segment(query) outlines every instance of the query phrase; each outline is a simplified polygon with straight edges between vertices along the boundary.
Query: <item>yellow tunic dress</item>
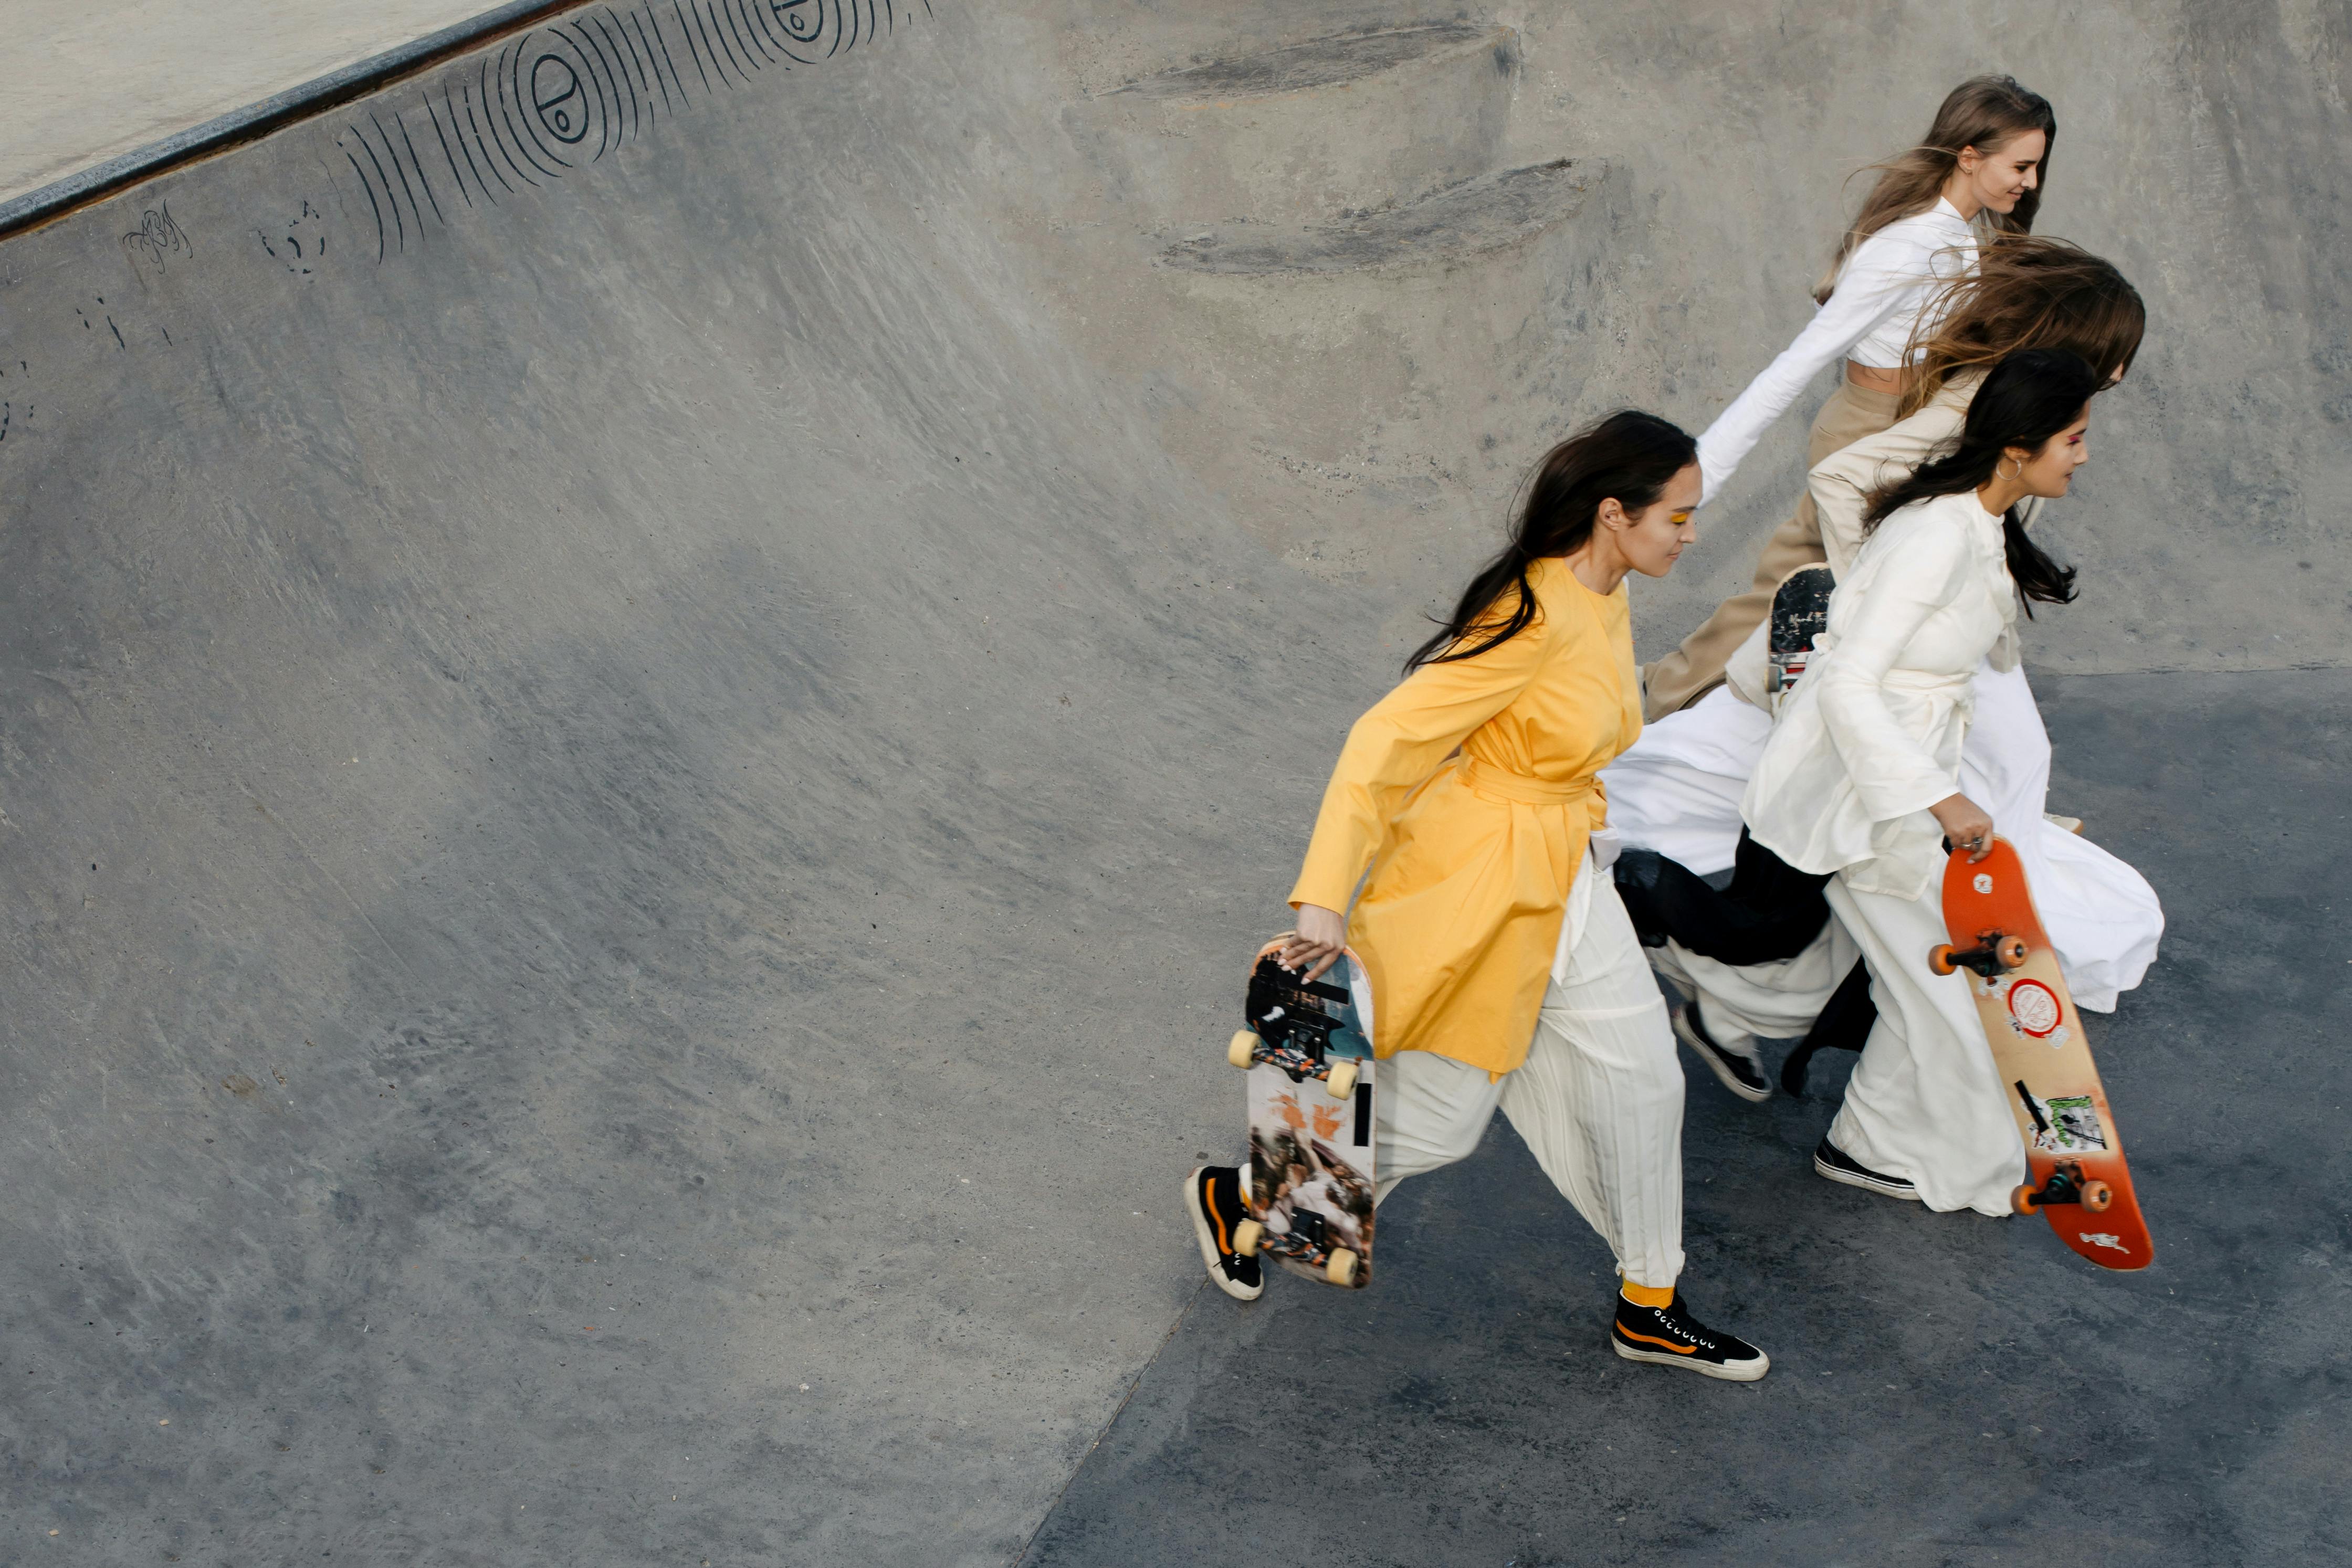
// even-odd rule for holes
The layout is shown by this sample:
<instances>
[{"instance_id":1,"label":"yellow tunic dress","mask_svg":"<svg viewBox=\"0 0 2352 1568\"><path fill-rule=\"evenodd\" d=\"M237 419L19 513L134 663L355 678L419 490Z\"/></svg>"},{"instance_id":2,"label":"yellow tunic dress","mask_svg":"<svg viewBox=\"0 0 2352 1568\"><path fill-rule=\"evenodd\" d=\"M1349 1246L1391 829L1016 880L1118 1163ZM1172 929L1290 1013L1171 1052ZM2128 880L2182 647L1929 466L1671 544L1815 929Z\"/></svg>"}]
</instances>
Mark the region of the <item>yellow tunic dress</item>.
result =
<instances>
[{"instance_id":1,"label":"yellow tunic dress","mask_svg":"<svg viewBox=\"0 0 2352 1568\"><path fill-rule=\"evenodd\" d=\"M1373 987L1376 1055L1427 1050L1497 1075L1517 1069L1528 1054L1555 954L1566 900L1591 831L1606 823L1606 798L1597 774L1640 736L1642 706L1624 585L1605 597L1588 589L1555 557L1530 569L1538 620L1510 641L1466 660L1422 666L1353 726L1325 795L1292 902L1343 911L1368 867L1371 872L1351 917L1349 939Z\"/></svg>"}]
</instances>

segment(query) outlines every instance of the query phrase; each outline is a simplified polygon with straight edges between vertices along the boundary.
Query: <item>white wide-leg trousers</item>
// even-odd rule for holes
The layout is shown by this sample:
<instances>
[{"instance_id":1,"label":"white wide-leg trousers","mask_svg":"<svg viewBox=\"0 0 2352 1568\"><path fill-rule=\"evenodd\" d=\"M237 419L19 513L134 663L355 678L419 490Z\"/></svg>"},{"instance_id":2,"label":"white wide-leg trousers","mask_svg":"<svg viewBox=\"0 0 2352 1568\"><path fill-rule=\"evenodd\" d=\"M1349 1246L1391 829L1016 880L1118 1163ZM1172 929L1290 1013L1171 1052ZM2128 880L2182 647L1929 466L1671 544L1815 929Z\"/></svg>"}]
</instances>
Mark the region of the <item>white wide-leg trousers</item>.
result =
<instances>
[{"instance_id":1,"label":"white wide-leg trousers","mask_svg":"<svg viewBox=\"0 0 2352 1568\"><path fill-rule=\"evenodd\" d=\"M1964 746L1958 786L1995 818L1996 829L2018 849L2077 1007L2088 1011L2113 1011L2120 992L2136 988L2155 957L2165 922L2156 893L2133 867L2087 840L2043 821L2053 750L2023 668L1997 673L1987 662L1974 680L1975 713ZM1772 727L1768 716L1719 686L1698 703L1646 727L1636 744L1604 770L1612 825L1629 847L1655 850L1703 876L1731 868L1741 824L1738 803ZM1717 1027L1747 1009L1761 1019L1799 1015L1809 1002L1817 1012L1829 992L1815 993L1816 966L1798 962L1773 974L1763 965L1741 986L1702 959L1690 967L1686 980L1706 1000L1701 1015L1717 1040L1729 1043ZM1790 993L1785 1004L1769 1003L1759 991L1778 988Z\"/></svg>"},{"instance_id":2,"label":"white wide-leg trousers","mask_svg":"<svg viewBox=\"0 0 2352 1568\"><path fill-rule=\"evenodd\" d=\"M1685 1082L1664 1002L1612 880L1587 858L1571 893L1562 944L1528 1058L1518 1069L1492 1081L1486 1071L1430 1052L1403 1051L1381 1062L1375 1130L1379 1199L1403 1180L1460 1160L1474 1151L1497 1107L1507 1114L1556 1187L1611 1246L1624 1278L1657 1289L1673 1285L1683 1269L1681 1131Z\"/></svg>"},{"instance_id":3,"label":"white wide-leg trousers","mask_svg":"<svg viewBox=\"0 0 2352 1568\"><path fill-rule=\"evenodd\" d=\"M1647 953L1653 966L1693 998L1708 1036L1726 1049L1754 1060L1761 1059L1757 1038L1800 1039L1806 1035L1854 965L1859 946L1836 918L1830 918L1810 946L1789 959L1737 967L1693 952L1672 939Z\"/></svg>"},{"instance_id":4,"label":"white wide-leg trousers","mask_svg":"<svg viewBox=\"0 0 2352 1568\"><path fill-rule=\"evenodd\" d=\"M1926 963L1931 946L1948 939L1941 912L1940 878L1917 900L1853 891L1840 874L1826 883L1825 894L1837 918L1860 944L1868 963L1878 1016L1828 1134L1834 1145L1870 1169L1910 1179L1929 1208L2009 1215L2011 1191L2025 1178L2024 1149L1963 973L1936 977Z\"/></svg>"}]
</instances>

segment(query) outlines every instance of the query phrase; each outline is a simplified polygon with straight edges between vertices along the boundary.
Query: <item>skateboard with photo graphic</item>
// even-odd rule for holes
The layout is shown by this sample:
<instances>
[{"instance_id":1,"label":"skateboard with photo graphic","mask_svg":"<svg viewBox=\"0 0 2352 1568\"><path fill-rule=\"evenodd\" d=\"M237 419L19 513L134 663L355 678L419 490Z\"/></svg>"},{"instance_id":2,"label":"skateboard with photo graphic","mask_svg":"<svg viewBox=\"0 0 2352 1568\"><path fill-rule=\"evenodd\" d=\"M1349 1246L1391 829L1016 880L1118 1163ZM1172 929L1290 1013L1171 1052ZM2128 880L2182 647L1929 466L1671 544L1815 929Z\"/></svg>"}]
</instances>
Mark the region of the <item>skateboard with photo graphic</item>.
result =
<instances>
[{"instance_id":1,"label":"skateboard with photo graphic","mask_svg":"<svg viewBox=\"0 0 2352 1568\"><path fill-rule=\"evenodd\" d=\"M2147 1268L2153 1260L2153 1246L2136 1197L2120 1136L2075 1006L2034 904L2021 861L2011 843L1996 836L1985 859L1971 864L1965 850L1951 853L1943 882L1943 910L1950 942L1932 948L1927 964L1938 975L1964 972L2026 1152L2029 1180L2014 1191L2011 1207L2021 1215L2042 1214L2064 1245L2102 1267L2126 1271Z\"/></svg>"},{"instance_id":2,"label":"skateboard with photo graphic","mask_svg":"<svg viewBox=\"0 0 2352 1568\"><path fill-rule=\"evenodd\" d=\"M1374 1095L1378 1067L1372 1057L1370 987L1352 950L1313 983L1277 963L1278 940L1257 953L1246 985L1244 1028L1228 1043L1228 1061L1246 1071L1249 1158L1244 1181L1250 1217L1235 1228L1235 1250L1273 1260L1288 1270L1336 1285L1360 1289L1370 1281L1374 1215Z\"/></svg>"},{"instance_id":3,"label":"skateboard with photo graphic","mask_svg":"<svg viewBox=\"0 0 2352 1568\"><path fill-rule=\"evenodd\" d=\"M1768 668L1767 687L1774 714L1784 704L1808 664L1815 640L1827 629L1829 599L1836 585L1833 571L1825 563L1801 567L1781 582L1776 591L1769 615L1767 646Z\"/></svg>"}]
</instances>

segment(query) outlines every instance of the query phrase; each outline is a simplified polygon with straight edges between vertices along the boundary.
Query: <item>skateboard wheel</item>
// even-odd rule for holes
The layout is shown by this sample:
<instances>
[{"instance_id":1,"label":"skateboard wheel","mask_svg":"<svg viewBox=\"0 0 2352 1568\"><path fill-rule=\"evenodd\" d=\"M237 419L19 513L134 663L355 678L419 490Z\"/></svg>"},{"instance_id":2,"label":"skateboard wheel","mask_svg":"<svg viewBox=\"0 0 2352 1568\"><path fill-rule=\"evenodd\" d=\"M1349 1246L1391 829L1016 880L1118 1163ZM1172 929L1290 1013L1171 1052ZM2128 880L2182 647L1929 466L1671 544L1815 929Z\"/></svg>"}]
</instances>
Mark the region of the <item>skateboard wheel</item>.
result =
<instances>
[{"instance_id":1,"label":"skateboard wheel","mask_svg":"<svg viewBox=\"0 0 2352 1568\"><path fill-rule=\"evenodd\" d=\"M2080 1190L2080 1203L2087 1212L2101 1213L2110 1207L2114 1200L2114 1194L2111 1186L2104 1181L2093 1179L2083 1182Z\"/></svg>"},{"instance_id":2,"label":"skateboard wheel","mask_svg":"<svg viewBox=\"0 0 2352 1568\"><path fill-rule=\"evenodd\" d=\"M1325 1266L1326 1278L1334 1285L1351 1286L1356 1279L1360 1263L1359 1256L1352 1249L1337 1249L1331 1253Z\"/></svg>"},{"instance_id":3,"label":"skateboard wheel","mask_svg":"<svg viewBox=\"0 0 2352 1568\"><path fill-rule=\"evenodd\" d=\"M2021 938L2012 936L2002 940L1996 947L1996 956L2004 968L2012 969L2021 967L2029 956L2029 949L2026 943Z\"/></svg>"},{"instance_id":4,"label":"skateboard wheel","mask_svg":"<svg viewBox=\"0 0 2352 1568\"><path fill-rule=\"evenodd\" d=\"M1329 1063L1327 1080L1328 1092L1334 1099L1346 1099L1352 1095L1360 1071L1359 1065L1355 1061L1344 1059Z\"/></svg>"},{"instance_id":5,"label":"skateboard wheel","mask_svg":"<svg viewBox=\"0 0 2352 1568\"><path fill-rule=\"evenodd\" d=\"M1927 960L1930 970L1936 975L1946 976L1954 973L1957 967L1952 959L1953 948L1949 944L1938 944L1932 946Z\"/></svg>"},{"instance_id":6,"label":"skateboard wheel","mask_svg":"<svg viewBox=\"0 0 2352 1568\"><path fill-rule=\"evenodd\" d=\"M1236 1032L1229 1042L1227 1056L1229 1063L1237 1068L1247 1069L1253 1065L1255 1050L1260 1040L1252 1030L1244 1030Z\"/></svg>"},{"instance_id":7,"label":"skateboard wheel","mask_svg":"<svg viewBox=\"0 0 2352 1568\"><path fill-rule=\"evenodd\" d=\"M2040 1211L2039 1189L2031 1183L2019 1186L2013 1189L2011 1197L2011 1207L2018 1215L2030 1217Z\"/></svg>"},{"instance_id":8,"label":"skateboard wheel","mask_svg":"<svg viewBox=\"0 0 2352 1568\"><path fill-rule=\"evenodd\" d=\"M1263 1225L1255 1219L1245 1219L1236 1226L1234 1237L1234 1250L1239 1256L1251 1257L1256 1254L1264 1230Z\"/></svg>"}]
</instances>

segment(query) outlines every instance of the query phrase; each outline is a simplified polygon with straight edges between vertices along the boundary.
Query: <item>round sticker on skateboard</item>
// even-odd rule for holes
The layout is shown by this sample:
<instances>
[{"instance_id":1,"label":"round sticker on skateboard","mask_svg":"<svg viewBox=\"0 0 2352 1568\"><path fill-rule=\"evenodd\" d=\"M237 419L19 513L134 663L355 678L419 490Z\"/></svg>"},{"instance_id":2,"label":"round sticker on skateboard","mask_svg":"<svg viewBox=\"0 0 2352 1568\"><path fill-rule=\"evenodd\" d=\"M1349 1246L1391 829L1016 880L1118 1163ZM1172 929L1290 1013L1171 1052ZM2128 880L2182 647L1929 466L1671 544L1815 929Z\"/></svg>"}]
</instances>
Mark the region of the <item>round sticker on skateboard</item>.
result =
<instances>
[{"instance_id":1,"label":"round sticker on skateboard","mask_svg":"<svg viewBox=\"0 0 2352 1568\"><path fill-rule=\"evenodd\" d=\"M2026 1034L2037 1039L2047 1038L2058 1028L2063 1011L2054 992L2042 982L2029 978L2017 981L2011 987L2007 998L2008 1009L2020 1029Z\"/></svg>"},{"instance_id":2,"label":"round sticker on skateboard","mask_svg":"<svg viewBox=\"0 0 2352 1568\"><path fill-rule=\"evenodd\" d=\"M1972 884L1975 892L1982 896L1991 894L1993 883L1990 874L1980 873L1975 875Z\"/></svg>"}]
</instances>

